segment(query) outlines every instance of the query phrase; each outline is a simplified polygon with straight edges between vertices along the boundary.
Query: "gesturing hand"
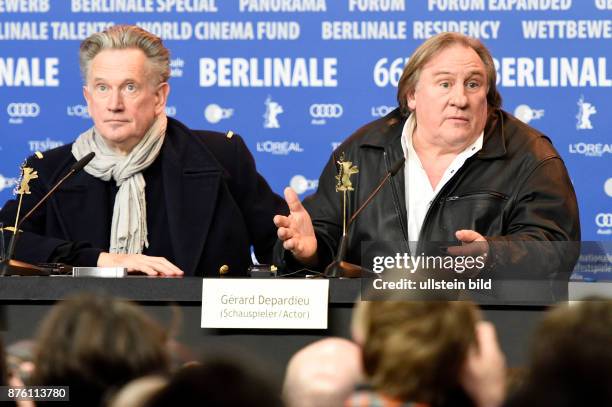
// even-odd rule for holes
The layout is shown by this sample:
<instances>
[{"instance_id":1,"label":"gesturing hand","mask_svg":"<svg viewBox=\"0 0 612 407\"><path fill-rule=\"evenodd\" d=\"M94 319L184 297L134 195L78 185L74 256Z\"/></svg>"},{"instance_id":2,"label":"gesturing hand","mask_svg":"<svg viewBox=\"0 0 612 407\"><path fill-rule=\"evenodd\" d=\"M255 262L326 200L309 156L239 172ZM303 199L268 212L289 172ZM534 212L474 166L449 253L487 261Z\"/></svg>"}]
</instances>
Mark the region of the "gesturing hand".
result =
<instances>
[{"instance_id":1,"label":"gesturing hand","mask_svg":"<svg viewBox=\"0 0 612 407\"><path fill-rule=\"evenodd\" d=\"M310 215L301 203L295 191L288 186L284 191L284 195L290 211L289 216L276 215L273 220L278 229L277 234L279 238L283 241L283 247L291 252L296 259L300 262L307 265L315 265L317 262L317 243Z\"/></svg>"},{"instance_id":2,"label":"gesturing hand","mask_svg":"<svg viewBox=\"0 0 612 407\"><path fill-rule=\"evenodd\" d=\"M489 244L485 237L473 230L459 230L454 234L458 240L462 242L462 246L453 246L448 248L448 253L457 256L472 256L487 255L489 250Z\"/></svg>"}]
</instances>

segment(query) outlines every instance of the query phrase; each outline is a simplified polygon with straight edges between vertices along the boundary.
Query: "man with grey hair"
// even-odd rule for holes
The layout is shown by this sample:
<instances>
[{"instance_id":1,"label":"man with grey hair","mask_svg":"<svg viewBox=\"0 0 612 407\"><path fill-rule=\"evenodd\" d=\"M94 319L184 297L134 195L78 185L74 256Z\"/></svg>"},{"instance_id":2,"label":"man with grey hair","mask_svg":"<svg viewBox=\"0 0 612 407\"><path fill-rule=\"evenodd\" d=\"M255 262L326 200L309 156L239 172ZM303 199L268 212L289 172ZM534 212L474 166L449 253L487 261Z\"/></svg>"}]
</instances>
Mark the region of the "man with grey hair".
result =
<instances>
[{"instance_id":1,"label":"man with grey hair","mask_svg":"<svg viewBox=\"0 0 612 407\"><path fill-rule=\"evenodd\" d=\"M392 168L405 159L404 170L398 172L360 215L347 233L346 261L357 264L362 262L361 242L398 242L409 251L413 243L440 242L471 246L467 248L453 247L448 249L451 254L471 254L472 249L487 256L490 248L501 246L508 250L497 252L496 261L524 259L528 248L520 242L537 241L554 253L548 260L562 257L551 242L580 241L580 230L576 197L563 161L547 137L501 110L501 98L496 89L496 73L491 55L480 41L457 33L442 33L427 40L412 54L399 82L397 97L399 107L384 117L364 126L339 146L328 162L320 178L317 192L301 204L293 190L287 188L284 194L292 214L275 216L279 239L279 262L284 261L288 267L323 268L333 260L343 233L343 204L336 188L339 157L355 165L360 169L353 177L345 218L351 218ZM577 258L577 253L570 252L568 264ZM550 261L551 267L560 261Z\"/></svg>"},{"instance_id":2,"label":"man with grey hair","mask_svg":"<svg viewBox=\"0 0 612 407\"><path fill-rule=\"evenodd\" d=\"M191 130L175 119L166 117L165 108L170 89L169 53L159 38L136 26L119 25L92 35L80 45L80 66L85 83L83 91L94 126L85 131L71 144L48 151L42 160L30 157L28 165L38 171L38 179L31 183L32 194L24 196L22 211L28 211L75 162L91 152L96 156L82 171L71 178L24 224L15 253L17 259L32 262L61 262L74 265L126 267L129 271L157 275L243 275L251 263L250 246L254 246L256 257L263 262L270 262L276 232L271 218L277 211L286 212L286 206L257 172L251 154L238 135ZM15 217L17 205L13 199L5 205L0 214L0 222L10 223Z\"/></svg>"}]
</instances>

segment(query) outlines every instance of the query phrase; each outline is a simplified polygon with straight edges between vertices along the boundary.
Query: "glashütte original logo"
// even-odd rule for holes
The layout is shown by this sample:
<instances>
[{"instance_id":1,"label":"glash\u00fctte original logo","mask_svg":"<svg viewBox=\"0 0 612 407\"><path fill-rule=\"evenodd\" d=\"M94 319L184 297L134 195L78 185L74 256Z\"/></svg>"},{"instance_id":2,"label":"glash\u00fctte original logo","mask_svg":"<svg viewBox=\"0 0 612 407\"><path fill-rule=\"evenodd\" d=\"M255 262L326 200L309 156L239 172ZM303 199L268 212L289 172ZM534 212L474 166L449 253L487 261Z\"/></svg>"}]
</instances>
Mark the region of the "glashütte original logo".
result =
<instances>
[{"instance_id":1,"label":"glash\u00fctte original logo","mask_svg":"<svg viewBox=\"0 0 612 407\"><path fill-rule=\"evenodd\" d=\"M42 151L46 151L64 145L64 141L52 140L47 138L44 140L32 140L28 141L29 145L30 152Z\"/></svg>"},{"instance_id":2,"label":"glash\u00fctte original logo","mask_svg":"<svg viewBox=\"0 0 612 407\"><path fill-rule=\"evenodd\" d=\"M37 117L40 113L40 107L37 103L31 102L12 102L7 105L6 111L9 117L9 124L20 124L24 122L24 118L32 118Z\"/></svg>"},{"instance_id":3,"label":"glash\u00fctte original logo","mask_svg":"<svg viewBox=\"0 0 612 407\"><path fill-rule=\"evenodd\" d=\"M341 117L343 113L343 109L342 105L335 103L334 104L330 103L327 104L321 103L317 104L312 104L309 109L310 114L312 119L310 124L317 125L323 125L327 123L327 119L337 118Z\"/></svg>"},{"instance_id":4,"label":"glash\u00fctte original logo","mask_svg":"<svg viewBox=\"0 0 612 407\"><path fill-rule=\"evenodd\" d=\"M258 152L269 153L275 155L288 155L291 153L299 153L303 152L303 150L298 142L280 141L263 141L261 142L257 142L256 148Z\"/></svg>"}]
</instances>

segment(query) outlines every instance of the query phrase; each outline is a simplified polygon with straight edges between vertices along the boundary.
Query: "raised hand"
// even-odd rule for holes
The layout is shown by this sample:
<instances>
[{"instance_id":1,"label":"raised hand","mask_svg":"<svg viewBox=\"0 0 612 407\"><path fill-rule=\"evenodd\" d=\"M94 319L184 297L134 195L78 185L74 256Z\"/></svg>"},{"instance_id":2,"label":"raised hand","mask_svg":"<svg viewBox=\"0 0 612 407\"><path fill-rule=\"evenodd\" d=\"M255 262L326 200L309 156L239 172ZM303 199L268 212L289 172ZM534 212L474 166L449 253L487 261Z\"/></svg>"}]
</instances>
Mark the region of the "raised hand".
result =
<instances>
[{"instance_id":1,"label":"raised hand","mask_svg":"<svg viewBox=\"0 0 612 407\"><path fill-rule=\"evenodd\" d=\"M296 260L306 265L312 266L317 264L317 243L310 215L301 203L295 191L288 186L284 191L284 195L290 211L289 216L276 215L273 220L278 229L277 232L278 237L283 241L283 247L287 250L291 251Z\"/></svg>"}]
</instances>

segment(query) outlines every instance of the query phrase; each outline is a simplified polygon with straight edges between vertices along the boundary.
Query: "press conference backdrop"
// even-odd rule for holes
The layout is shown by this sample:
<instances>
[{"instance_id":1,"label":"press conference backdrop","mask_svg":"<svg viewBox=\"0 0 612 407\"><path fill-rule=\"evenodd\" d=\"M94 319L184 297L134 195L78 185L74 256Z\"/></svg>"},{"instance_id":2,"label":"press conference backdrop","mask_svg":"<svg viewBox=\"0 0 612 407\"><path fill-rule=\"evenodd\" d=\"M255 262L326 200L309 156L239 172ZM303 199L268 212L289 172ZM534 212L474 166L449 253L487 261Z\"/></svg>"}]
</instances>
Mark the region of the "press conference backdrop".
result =
<instances>
[{"instance_id":1,"label":"press conference backdrop","mask_svg":"<svg viewBox=\"0 0 612 407\"><path fill-rule=\"evenodd\" d=\"M171 51L171 92L166 112L191 127L236 132L245 138L260 171L278 193L289 184L303 197L316 190L319 173L335 146L362 125L386 114L395 107L396 86L407 58L422 41L441 31L458 31L481 39L494 54L504 109L548 135L565 160L578 196L584 240L612 240L612 0L59 0L0 0L0 202L9 198L17 180L19 165L27 155L68 143L92 124L83 99L77 58L79 42L92 33L118 23L136 24L162 37Z\"/></svg>"}]
</instances>

